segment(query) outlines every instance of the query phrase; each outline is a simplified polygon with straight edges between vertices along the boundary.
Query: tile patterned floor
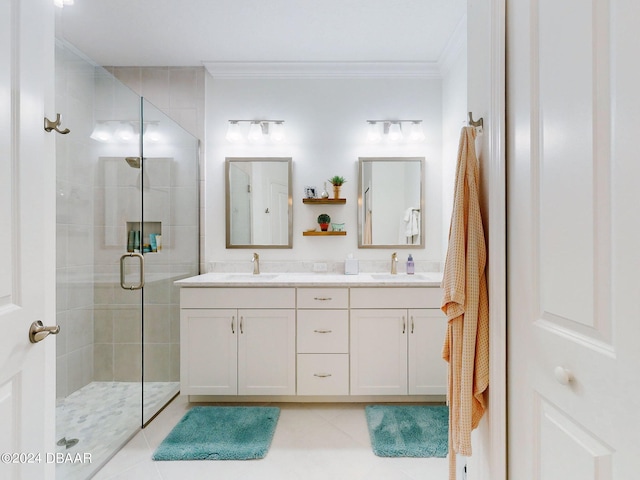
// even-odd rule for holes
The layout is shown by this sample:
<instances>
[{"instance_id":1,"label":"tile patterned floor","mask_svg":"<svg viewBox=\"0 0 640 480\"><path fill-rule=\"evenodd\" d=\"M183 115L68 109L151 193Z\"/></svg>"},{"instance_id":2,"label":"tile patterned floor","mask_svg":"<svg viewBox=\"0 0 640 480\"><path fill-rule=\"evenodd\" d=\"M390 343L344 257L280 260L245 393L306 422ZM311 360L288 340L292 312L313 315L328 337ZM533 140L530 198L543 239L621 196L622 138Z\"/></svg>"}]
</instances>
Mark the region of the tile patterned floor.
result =
<instances>
[{"instance_id":1,"label":"tile patterned floor","mask_svg":"<svg viewBox=\"0 0 640 480\"><path fill-rule=\"evenodd\" d=\"M79 443L67 449L64 444L56 446L56 453L91 453L91 463L61 463L56 466L56 478L60 480L77 480L86 479L111 457L115 451L140 429L141 421L141 384L137 382L93 382L62 399L58 399L56 406L56 442L64 437L68 440L79 439ZM176 382L146 382L145 387L144 409L146 417L176 394L180 385Z\"/></svg>"},{"instance_id":2,"label":"tile patterned floor","mask_svg":"<svg viewBox=\"0 0 640 480\"><path fill-rule=\"evenodd\" d=\"M202 479L207 478L223 480L410 480L444 480L448 478L448 459L426 458L379 458L372 453L363 404L270 404L281 407L281 413L270 450L265 459L245 461L189 461L155 462L151 460L152 453L170 431L191 406L185 397L179 396L149 426L140 432L98 472L94 479L103 480L163 480Z\"/></svg>"}]
</instances>

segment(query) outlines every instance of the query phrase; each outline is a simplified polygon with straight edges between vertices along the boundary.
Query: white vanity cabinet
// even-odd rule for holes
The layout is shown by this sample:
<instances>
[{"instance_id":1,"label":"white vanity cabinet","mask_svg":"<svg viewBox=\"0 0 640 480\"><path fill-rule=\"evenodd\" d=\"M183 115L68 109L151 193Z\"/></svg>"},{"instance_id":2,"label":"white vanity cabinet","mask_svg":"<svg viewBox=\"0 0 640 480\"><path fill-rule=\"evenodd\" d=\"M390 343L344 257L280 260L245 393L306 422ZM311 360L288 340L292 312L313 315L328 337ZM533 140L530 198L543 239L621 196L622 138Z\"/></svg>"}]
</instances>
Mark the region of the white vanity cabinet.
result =
<instances>
[{"instance_id":1,"label":"white vanity cabinet","mask_svg":"<svg viewBox=\"0 0 640 480\"><path fill-rule=\"evenodd\" d=\"M348 288L297 288L297 395L349 395L349 329Z\"/></svg>"},{"instance_id":2,"label":"white vanity cabinet","mask_svg":"<svg viewBox=\"0 0 640 480\"><path fill-rule=\"evenodd\" d=\"M446 395L446 363L440 358L446 327L446 318L439 309L441 291L437 289L409 288L351 288L350 293L350 358L351 362L350 373L351 395L400 395L415 394Z\"/></svg>"},{"instance_id":3,"label":"white vanity cabinet","mask_svg":"<svg viewBox=\"0 0 640 480\"><path fill-rule=\"evenodd\" d=\"M295 289L291 288L181 288L181 394L189 395L295 395L296 356Z\"/></svg>"}]
</instances>

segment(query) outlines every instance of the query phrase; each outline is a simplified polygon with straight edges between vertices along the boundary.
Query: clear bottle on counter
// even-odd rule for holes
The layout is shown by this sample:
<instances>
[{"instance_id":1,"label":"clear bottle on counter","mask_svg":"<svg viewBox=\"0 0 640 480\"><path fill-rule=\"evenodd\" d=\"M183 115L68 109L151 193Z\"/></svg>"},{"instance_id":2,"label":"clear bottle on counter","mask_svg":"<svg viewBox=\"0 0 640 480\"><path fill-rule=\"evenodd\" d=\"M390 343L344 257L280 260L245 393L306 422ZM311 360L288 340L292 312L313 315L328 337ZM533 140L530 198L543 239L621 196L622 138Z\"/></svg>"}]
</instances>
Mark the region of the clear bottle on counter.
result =
<instances>
[{"instance_id":1,"label":"clear bottle on counter","mask_svg":"<svg viewBox=\"0 0 640 480\"><path fill-rule=\"evenodd\" d=\"M413 258L411 254L409 254L406 266L406 273L409 274L414 274L415 272L415 266Z\"/></svg>"}]
</instances>

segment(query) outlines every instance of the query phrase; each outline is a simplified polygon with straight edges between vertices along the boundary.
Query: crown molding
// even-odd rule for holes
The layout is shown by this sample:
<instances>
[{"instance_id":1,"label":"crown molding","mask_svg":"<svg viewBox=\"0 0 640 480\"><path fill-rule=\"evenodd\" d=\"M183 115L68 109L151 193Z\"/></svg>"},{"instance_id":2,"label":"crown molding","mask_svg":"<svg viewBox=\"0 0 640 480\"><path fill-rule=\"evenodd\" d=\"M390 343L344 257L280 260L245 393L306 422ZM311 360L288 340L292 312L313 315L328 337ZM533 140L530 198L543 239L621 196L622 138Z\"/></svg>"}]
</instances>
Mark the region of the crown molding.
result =
<instances>
[{"instance_id":1,"label":"crown molding","mask_svg":"<svg viewBox=\"0 0 640 480\"><path fill-rule=\"evenodd\" d=\"M417 78L428 79L441 78L438 62L210 62L206 61L202 63L212 77L222 79L241 79L264 78L287 79L338 78Z\"/></svg>"}]
</instances>

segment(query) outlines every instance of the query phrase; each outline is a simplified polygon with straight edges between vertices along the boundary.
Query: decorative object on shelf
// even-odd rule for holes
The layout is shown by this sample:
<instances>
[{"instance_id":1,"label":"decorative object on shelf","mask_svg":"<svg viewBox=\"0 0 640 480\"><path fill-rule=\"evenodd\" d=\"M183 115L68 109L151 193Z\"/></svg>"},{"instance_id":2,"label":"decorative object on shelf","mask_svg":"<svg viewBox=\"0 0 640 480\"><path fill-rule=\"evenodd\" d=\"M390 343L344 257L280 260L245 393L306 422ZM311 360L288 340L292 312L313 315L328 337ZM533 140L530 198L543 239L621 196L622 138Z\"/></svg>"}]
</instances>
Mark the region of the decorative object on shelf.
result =
<instances>
[{"instance_id":1,"label":"decorative object on shelf","mask_svg":"<svg viewBox=\"0 0 640 480\"><path fill-rule=\"evenodd\" d=\"M281 143L285 140L284 127L284 120L265 120L229 120L229 124L226 136L227 140L232 143L239 143L245 138L251 143L255 143L268 139L276 143ZM241 130L240 123L250 123L248 134L244 134Z\"/></svg>"},{"instance_id":2,"label":"decorative object on shelf","mask_svg":"<svg viewBox=\"0 0 640 480\"><path fill-rule=\"evenodd\" d=\"M332 198L303 198L302 201L306 204L346 204L346 199L344 198L340 198L336 199Z\"/></svg>"},{"instance_id":3,"label":"decorative object on shelf","mask_svg":"<svg viewBox=\"0 0 640 480\"><path fill-rule=\"evenodd\" d=\"M425 137L422 126L422 120L367 120L368 125L367 140L370 143L376 143L382 140L383 136L393 143L401 142L405 137L402 126L402 122L410 123L409 131L407 139L411 142L421 142L425 140ZM382 132L380 128L378 124L382 124Z\"/></svg>"},{"instance_id":4,"label":"decorative object on shelf","mask_svg":"<svg viewBox=\"0 0 640 480\"><path fill-rule=\"evenodd\" d=\"M334 176L328 180L333 186L334 192L334 199L338 199L340 196L340 187L347 181L341 176Z\"/></svg>"},{"instance_id":5,"label":"decorative object on shelf","mask_svg":"<svg viewBox=\"0 0 640 480\"><path fill-rule=\"evenodd\" d=\"M332 231L339 232L340 232L344 231L345 225L344 223L331 223Z\"/></svg>"},{"instance_id":6,"label":"decorative object on shelf","mask_svg":"<svg viewBox=\"0 0 640 480\"><path fill-rule=\"evenodd\" d=\"M305 186L304 188L305 198L309 199L313 199L317 198L317 190L315 186Z\"/></svg>"},{"instance_id":7,"label":"decorative object on shelf","mask_svg":"<svg viewBox=\"0 0 640 480\"><path fill-rule=\"evenodd\" d=\"M323 190L320 195L320 198L325 199L329 197L329 192L328 194L327 189L326 182L324 182L324 186Z\"/></svg>"},{"instance_id":8,"label":"decorative object on shelf","mask_svg":"<svg viewBox=\"0 0 640 480\"><path fill-rule=\"evenodd\" d=\"M323 231L327 231L330 223L331 219L329 215L325 213L323 213L318 216L317 221L320 226L322 232Z\"/></svg>"}]
</instances>

